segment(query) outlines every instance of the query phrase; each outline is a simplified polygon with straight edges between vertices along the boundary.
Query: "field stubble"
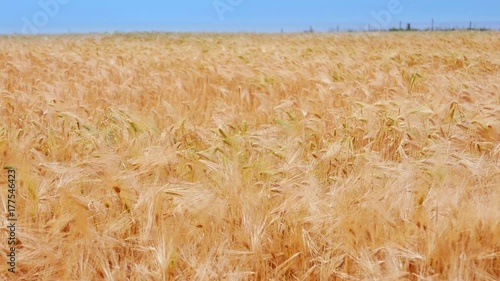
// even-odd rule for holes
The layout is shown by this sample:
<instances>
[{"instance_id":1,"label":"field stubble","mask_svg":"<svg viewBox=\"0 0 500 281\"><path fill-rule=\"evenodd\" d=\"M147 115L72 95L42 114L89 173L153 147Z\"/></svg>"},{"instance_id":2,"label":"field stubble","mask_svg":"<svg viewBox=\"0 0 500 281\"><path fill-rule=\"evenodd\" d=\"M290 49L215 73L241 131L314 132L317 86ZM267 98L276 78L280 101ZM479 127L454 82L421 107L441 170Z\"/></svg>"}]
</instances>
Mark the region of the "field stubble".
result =
<instances>
[{"instance_id":1,"label":"field stubble","mask_svg":"<svg viewBox=\"0 0 500 281\"><path fill-rule=\"evenodd\" d=\"M388 33L377 36L339 35L254 35L248 34L216 35L152 34L10 37L0 37L0 164L18 168L18 280L342 280L498 280L500 276L500 129L500 34L491 32L422 33ZM6 261L7 243L1 243L0 270L2 278L9 278ZM2 206L5 211L6 193L1 192ZM6 173L1 179L2 191L6 185ZM2 230L2 241L7 241L6 231Z\"/></svg>"}]
</instances>

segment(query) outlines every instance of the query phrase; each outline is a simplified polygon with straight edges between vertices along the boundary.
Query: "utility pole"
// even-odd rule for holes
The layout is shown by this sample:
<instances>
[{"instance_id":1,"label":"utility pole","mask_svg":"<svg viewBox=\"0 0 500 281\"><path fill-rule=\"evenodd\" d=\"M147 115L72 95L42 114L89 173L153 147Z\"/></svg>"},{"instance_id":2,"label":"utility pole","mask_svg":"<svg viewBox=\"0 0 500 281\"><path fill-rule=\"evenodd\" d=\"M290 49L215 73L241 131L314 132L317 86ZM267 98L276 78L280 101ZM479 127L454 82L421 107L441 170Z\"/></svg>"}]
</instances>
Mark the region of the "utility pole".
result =
<instances>
[{"instance_id":1,"label":"utility pole","mask_svg":"<svg viewBox=\"0 0 500 281\"><path fill-rule=\"evenodd\" d=\"M431 26L431 31L434 31L434 20L432 17Z\"/></svg>"},{"instance_id":2,"label":"utility pole","mask_svg":"<svg viewBox=\"0 0 500 281\"><path fill-rule=\"evenodd\" d=\"M469 26L469 30L472 30L472 21L470 21Z\"/></svg>"}]
</instances>

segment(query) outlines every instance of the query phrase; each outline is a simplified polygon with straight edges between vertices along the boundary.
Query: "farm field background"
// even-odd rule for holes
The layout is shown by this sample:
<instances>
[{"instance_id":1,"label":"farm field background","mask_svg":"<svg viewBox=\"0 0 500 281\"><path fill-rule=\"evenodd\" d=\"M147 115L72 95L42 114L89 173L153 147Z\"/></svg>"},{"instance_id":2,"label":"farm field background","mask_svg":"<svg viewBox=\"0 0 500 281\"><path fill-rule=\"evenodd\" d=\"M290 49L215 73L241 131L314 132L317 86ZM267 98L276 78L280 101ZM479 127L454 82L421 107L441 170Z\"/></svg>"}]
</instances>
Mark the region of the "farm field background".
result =
<instances>
[{"instance_id":1,"label":"farm field background","mask_svg":"<svg viewBox=\"0 0 500 281\"><path fill-rule=\"evenodd\" d=\"M17 280L499 280L500 274L500 32L408 32L371 34L139 34L0 37L0 166L15 166L18 176ZM2 226L0 249L0 272L3 280L14 280L7 270L7 230ZM7 172L0 177L2 221L7 219Z\"/></svg>"}]
</instances>

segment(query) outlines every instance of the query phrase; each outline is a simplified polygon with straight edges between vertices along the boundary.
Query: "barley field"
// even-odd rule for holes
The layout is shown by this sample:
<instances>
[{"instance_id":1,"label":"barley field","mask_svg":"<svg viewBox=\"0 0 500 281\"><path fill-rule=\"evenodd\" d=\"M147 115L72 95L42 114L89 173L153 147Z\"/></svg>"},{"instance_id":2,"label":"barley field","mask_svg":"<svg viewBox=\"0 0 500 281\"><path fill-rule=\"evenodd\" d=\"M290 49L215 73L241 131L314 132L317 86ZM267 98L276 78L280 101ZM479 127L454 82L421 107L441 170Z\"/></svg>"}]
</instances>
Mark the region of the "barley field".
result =
<instances>
[{"instance_id":1,"label":"barley field","mask_svg":"<svg viewBox=\"0 0 500 281\"><path fill-rule=\"evenodd\" d=\"M0 280L500 280L500 32L398 32L374 34L108 34L51 36L0 36L0 166L16 168L16 273L9 272L7 171L1 170Z\"/></svg>"}]
</instances>

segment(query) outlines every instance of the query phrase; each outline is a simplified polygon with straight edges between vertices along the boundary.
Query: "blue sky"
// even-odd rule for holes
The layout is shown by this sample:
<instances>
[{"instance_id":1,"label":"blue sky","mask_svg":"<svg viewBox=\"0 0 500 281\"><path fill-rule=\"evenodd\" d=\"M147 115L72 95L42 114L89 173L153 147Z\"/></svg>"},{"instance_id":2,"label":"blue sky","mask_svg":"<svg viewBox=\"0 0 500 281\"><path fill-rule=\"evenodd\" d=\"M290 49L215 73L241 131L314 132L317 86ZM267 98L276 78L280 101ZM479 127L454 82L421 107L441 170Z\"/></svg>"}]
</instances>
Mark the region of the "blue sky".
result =
<instances>
[{"instance_id":1,"label":"blue sky","mask_svg":"<svg viewBox=\"0 0 500 281\"><path fill-rule=\"evenodd\" d=\"M239 0L190 0L180 1L158 0L126 1L110 0L106 1L88 0L26 0L24 1L0 1L0 33L22 33L26 34L43 33L132 31L224 31L279 32L281 29L292 32L305 30L310 26L319 31L339 28L343 30L349 29L364 30L371 28L383 28L398 27L400 22L405 23L410 22L417 27L428 27L433 17L437 26L468 26L469 20L477 27L500 28L500 0L459 1L415 0L363 0L341 1L313 0L305 1Z\"/></svg>"}]
</instances>

